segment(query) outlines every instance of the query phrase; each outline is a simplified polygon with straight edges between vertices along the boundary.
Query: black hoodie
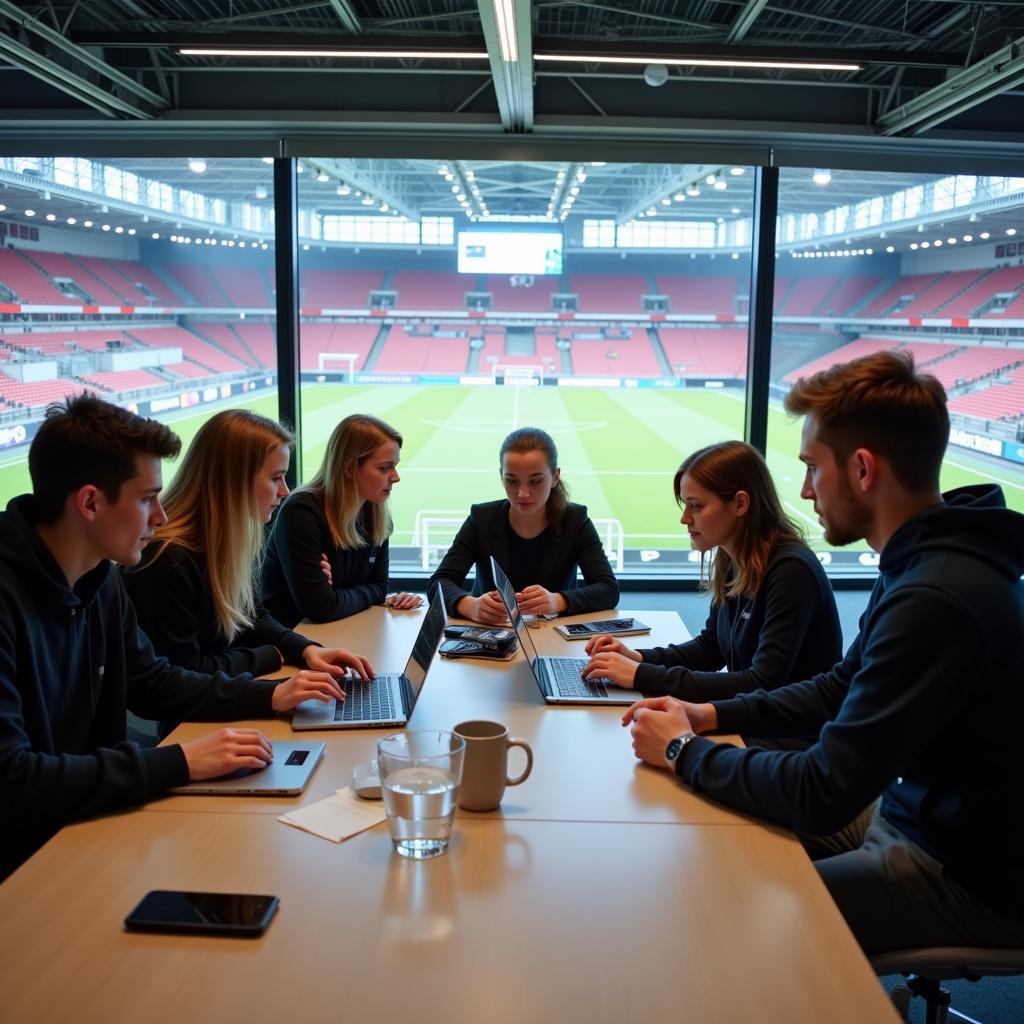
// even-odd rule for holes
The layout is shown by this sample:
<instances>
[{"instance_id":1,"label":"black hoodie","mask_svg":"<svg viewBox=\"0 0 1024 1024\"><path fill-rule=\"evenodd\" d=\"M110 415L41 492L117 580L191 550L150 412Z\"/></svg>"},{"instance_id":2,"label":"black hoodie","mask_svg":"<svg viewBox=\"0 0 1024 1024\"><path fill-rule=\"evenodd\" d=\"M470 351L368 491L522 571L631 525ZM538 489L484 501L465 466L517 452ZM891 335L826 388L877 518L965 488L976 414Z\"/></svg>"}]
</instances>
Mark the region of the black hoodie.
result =
<instances>
[{"instance_id":1,"label":"black hoodie","mask_svg":"<svg viewBox=\"0 0 1024 1024\"><path fill-rule=\"evenodd\" d=\"M270 715L274 684L257 682L250 676L205 675L171 667L166 659L156 657L147 638L137 627L135 614L114 564L104 561L70 588L59 565L32 526L32 498L28 495L13 499L0 517L0 814L4 826L0 840L0 879L67 822L143 802L188 779L186 761L179 745L144 750L126 740L126 707L146 719L233 720Z\"/></svg>"},{"instance_id":2,"label":"black hoodie","mask_svg":"<svg viewBox=\"0 0 1024 1024\"><path fill-rule=\"evenodd\" d=\"M1024 921L1024 763L1020 741L1024 712L1024 516L1006 509L999 487L978 484L948 493L943 503L908 520L893 534L881 554L878 578L860 623L860 632L841 663L811 680L768 692L762 690L716 704L720 731L773 736L821 733L819 742L804 753L741 749L700 738L687 745L676 772L693 787L743 811L814 834L840 829L881 793L883 816L936 859L977 898L1007 915Z\"/></svg>"}]
</instances>

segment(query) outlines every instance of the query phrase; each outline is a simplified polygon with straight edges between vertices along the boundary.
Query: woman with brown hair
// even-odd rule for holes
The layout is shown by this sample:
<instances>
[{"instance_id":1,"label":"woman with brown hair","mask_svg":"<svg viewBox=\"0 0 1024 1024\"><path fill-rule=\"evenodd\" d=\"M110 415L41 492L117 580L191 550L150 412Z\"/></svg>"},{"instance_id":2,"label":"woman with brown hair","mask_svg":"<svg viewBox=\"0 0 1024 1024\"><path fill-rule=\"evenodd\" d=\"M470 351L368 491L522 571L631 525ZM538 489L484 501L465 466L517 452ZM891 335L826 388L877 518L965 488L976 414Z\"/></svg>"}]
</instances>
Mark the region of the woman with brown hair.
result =
<instances>
[{"instance_id":1,"label":"woman with brown hair","mask_svg":"<svg viewBox=\"0 0 1024 1024\"><path fill-rule=\"evenodd\" d=\"M317 623L348 617L378 603L401 609L418 607L423 601L416 595L401 593L389 595L389 538L393 526L387 503L393 486L401 479L397 471L403 437L393 428L373 416L356 414L342 419L330 436L320 468L312 480L289 497L278 514L267 546L262 579L264 600L268 609L283 623L294 625L305 617Z\"/></svg>"},{"instance_id":2,"label":"woman with brown hair","mask_svg":"<svg viewBox=\"0 0 1024 1024\"><path fill-rule=\"evenodd\" d=\"M550 616L613 609L619 598L618 585L586 507L568 501L568 489L562 480L555 443L545 431L535 428L521 428L506 436L499 453L500 474L507 498L475 505L428 585L429 596L440 586L448 613L491 625L505 622L508 616L494 587L489 558L493 556L516 589L516 600L523 614ZM476 564L476 577L472 592L463 586L468 570ZM583 585L577 585L577 567L583 574Z\"/></svg>"},{"instance_id":3,"label":"woman with brown hair","mask_svg":"<svg viewBox=\"0 0 1024 1024\"><path fill-rule=\"evenodd\" d=\"M668 695L699 703L760 689L770 689L829 670L843 656L841 631L831 586L816 556L805 544L797 526L784 512L765 461L756 449L740 441L730 441L703 448L689 456L674 475L673 490L694 549L701 553L702 568L713 551L706 585L711 595L711 611L700 635L683 644L635 651L615 637L601 636L588 641L587 652L591 657L583 676L609 677L617 685L638 690L649 696Z\"/></svg>"}]
</instances>

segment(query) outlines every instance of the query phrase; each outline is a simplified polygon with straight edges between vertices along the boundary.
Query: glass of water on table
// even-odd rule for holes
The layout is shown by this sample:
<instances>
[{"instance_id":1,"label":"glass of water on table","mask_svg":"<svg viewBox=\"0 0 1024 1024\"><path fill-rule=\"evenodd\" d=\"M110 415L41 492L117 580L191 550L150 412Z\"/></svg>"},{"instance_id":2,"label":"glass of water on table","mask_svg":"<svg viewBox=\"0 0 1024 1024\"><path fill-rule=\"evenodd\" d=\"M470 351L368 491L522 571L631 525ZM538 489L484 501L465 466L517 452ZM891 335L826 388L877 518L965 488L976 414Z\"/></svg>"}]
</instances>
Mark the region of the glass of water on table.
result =
<instances>
[{"instance_id":1,"label":"glass of water on table","mask_svg":"<svg viewBox=\"0 0 1024 1024\"><path fill-rule=\"evenodd\" d=\"M382 738L377 744L380 780L389 829L395 850L404 857L421 860L439 856L447 851L459 785L462 777L465 741L451 732L431 730L410 730Z\"/></svg>"}]
</instances>

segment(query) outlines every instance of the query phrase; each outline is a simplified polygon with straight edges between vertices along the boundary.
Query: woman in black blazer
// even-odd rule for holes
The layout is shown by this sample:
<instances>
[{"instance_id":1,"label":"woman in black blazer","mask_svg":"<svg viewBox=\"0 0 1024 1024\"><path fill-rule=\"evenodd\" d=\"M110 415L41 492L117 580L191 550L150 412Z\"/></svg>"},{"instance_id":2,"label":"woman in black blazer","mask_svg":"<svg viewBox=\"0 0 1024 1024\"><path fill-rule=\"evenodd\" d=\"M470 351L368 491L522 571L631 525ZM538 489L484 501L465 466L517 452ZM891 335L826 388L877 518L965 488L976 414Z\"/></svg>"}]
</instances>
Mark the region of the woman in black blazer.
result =
<instances>
[{"instance_id":1,"label":"woman in black blazer","mask_svg":"<svg viewBox=\"0 0 1024 1024\"><path fill-rule=\"evenodd\" d=\"M522 428L507 436L500 449L500 471L507 499L472 505L469 515L427 587L431 598L440 586L448 613L491 625L508 619L491 575L490 556L494 557L516 589L517 602L523 614L546 615L569 614L614 609L620 590L586 507L569 502L567 486L561 481L555 444L547 433L537 428ZM463 588L467 572L476 565L476 578L472 591ZM582 586L577 582L577 567L583 574Z\"/></svg>"}]
</instances>

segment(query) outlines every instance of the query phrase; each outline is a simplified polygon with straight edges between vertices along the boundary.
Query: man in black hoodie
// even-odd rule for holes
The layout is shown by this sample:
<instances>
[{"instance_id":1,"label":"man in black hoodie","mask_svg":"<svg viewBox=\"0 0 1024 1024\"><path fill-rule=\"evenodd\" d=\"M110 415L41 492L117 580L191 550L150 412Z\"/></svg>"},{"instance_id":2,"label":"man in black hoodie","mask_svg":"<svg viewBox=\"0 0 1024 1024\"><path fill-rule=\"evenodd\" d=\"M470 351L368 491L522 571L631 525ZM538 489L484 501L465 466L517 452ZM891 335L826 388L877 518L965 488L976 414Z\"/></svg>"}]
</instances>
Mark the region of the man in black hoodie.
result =
<instances>
[{"instance_id":1,"label":"man in black hoodie","mask_svg":"<svg viewBox=\"0 0 1024 1024\"><path fill-rule=\"evenodd\" d=\"M4 824L0 845L0 880L64 824L148 800L174 786L268 764L273 754L269 742L255 729L224 729L186 744L144 750L126 740L126 707L148 719L227 721L288 711L304 699L344 697L330 674L305 671L280 684L255 681L250 675L200 674L180 669L157 657L139 627L114 562L134 566L154 529L166 520L159 501L162 458L177 456L181 442L168 428L86 394L51 407L30 448L29 465L34 493L13 499L0 517L0 817Z\"/></svg>"},{"instance_id":2,"label":"man in black hoodie","mask_svg":"<svg viewBox=\"0 0 1024 1024\"><path fill-rule=\"evenodd\" d=\"M868 954L909 947L959 945L1024 946L1024 766L1019 737L1024 711L1024 516L1007 509L998 486L978 485L940 494L939 473L949 431L944 391L933 377L915 372L912 356L882 351L800 380L785 400L788 412L805 416L800 457L808 468L801 496L813 501L827 541L837 546L863 538L880 554L879 575L860 623L860 633L839 665L808 681L701 705L660 697L637 702L626 714L638 758L670 770L695 789L743 811L801 831L824 881L858 940ZM804 753L738 748L695 735L713 731L770 736L821 734L817 743ZM860 813L882 795L873 813Z\"/></svg>"}]
</instances>

